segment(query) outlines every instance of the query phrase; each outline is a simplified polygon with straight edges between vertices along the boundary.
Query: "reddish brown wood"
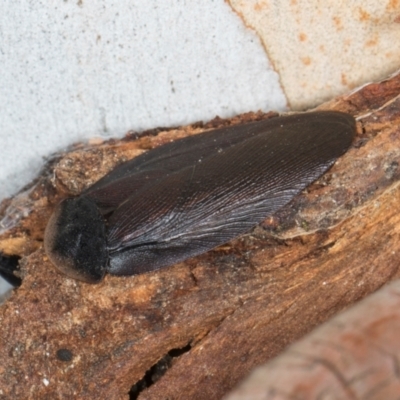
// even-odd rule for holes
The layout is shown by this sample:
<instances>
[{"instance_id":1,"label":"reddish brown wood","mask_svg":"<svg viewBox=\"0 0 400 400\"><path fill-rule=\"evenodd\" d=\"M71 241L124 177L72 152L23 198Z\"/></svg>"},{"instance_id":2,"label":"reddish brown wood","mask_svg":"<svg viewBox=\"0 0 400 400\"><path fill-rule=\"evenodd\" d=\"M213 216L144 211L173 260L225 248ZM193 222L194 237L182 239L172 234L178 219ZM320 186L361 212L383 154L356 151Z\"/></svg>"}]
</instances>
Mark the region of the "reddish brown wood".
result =
<instances>
[{"instance_id":1,"label":"reddish brown wood","mask_svg":"<svg viewBox=\"0 0 400 400\"><path fill-rule=\"evenodd\" d=\"M186 352L175 359L161 379L140 394L139 399L219 399L240 381L254 367L277 355L287 346L341 310L399 276L400 208L398 183L400 175L400 123L399 76L387 81L367 86L357 92L320 107L348 111L360 117L358 135L353 147L322 178L275 217L249 234L202 256L155 273L126 278L108 277L100 285L89 285L66 278L55 271L41 248L44 227L55 203L64 196L78 193L120 162L167 141L203 130L204 126L199 125L142 135L137 141L132 134L124 140L81 146L55 159L31 188L3 205L1 212L6 230L0 234L0 250L5 253L22 255L22 285L0 309L0 398L55 399L127 399L130 387L143 377L146 371L172 349L186 348ZM261 114L248 114L231 121L217 120L205 127L269 117ZM61 361L56 354L59 349L68 349L72 354L72 361Z\"/></svg>"},{"instance_id":2,"label":"reddish brown wood","mask_svg":"<svg viewBox=\"0 0 400 400\"><path fill-rule=\"evenodd\" d=\"M400 280L398 280L363 300L347 311L335 317L286 350L279 356L265 365L257 369L232 393L223 399L228 400L280 400L297 398L310 399L341 399L390 400L398 399L400 391L399 368L400 341L398 335L400 324Z\"/></svg>"}]
</instances>

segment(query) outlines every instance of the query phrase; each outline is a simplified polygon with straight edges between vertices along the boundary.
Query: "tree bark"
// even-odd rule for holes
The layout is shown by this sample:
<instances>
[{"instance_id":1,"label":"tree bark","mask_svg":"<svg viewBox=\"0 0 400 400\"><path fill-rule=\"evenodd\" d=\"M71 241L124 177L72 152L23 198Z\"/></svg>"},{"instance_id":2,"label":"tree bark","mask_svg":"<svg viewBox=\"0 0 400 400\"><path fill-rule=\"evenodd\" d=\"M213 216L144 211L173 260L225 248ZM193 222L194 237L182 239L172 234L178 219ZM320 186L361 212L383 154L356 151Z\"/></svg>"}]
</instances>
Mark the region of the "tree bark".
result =
<instances>
[{"instance_id":1,"label":"tree bark","mask_svg":"<svg viewBox=\"0 0 400 400\"><path fill-rule=\"evenodd\" d=\"M398 249L400 237L400 167L400 76L396 75L383 82L366 86L354 93L323 105L318 109L331 109L348 112L358 117L358 133L351 149L320 179L277 214L252 232L206 254L157 272L126 278L108 276L100 285L90 285L67 278L57 273L42 249L43 230L54 206L62 197L77 194L121 162L160 144L210 128L271 117L271 114L251 113L226 121L217 119L205 125L199 124L177 129L159 129L139 135L131 133L123 140L81 145L51 160L36 181L13 199L4 202L0 210L3 229L0 236L0 251L4 254L22 256L21 269L22 284L0 308L0 399L127 399L131 387L135 385L131 398L148 399L219 399L248 374L250 370L282 352L285 347L337 313L400 275Z\"/></svg>"},{"instance_id":2,"label":"tree bark","mask_svg":"<svg viewBox=\"0 0 400 400\"><path fill-rule=\"evenodd\" d=\"M398 336L400 324L400 280L396 280L327 322L287 349L280 355L263 366L258 368L237 388L223 400L271 400L308 399L329 399L348 400L352 399L369 400L394 400L399 398L400 389L399 372L399 364L400 343Z\"/></svg>"}]
</instances>

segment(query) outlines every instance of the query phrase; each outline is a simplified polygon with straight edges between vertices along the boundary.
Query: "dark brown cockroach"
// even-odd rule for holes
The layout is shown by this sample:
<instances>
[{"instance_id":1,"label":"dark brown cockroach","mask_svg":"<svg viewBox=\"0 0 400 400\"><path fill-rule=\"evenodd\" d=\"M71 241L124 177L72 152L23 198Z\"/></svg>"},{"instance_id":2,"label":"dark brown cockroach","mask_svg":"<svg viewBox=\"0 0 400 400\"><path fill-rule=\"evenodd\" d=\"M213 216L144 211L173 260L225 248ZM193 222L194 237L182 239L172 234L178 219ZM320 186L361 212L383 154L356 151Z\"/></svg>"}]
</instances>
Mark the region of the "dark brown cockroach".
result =
<instances>
[{"instance_id":1,"label":"dark brown cockroach","mask_svg":"<svg viewBox=\"0 0 400 400\"><path fill-rule=\"evenodd\" d=\"M21 283L21 279L14 274L15 271L18 271L19 267L19 262L20 256L7 256L0 253L0 276L12 285L15 286L19 286Z\"/></svg>"},{"instance_id":2,"label":"dark brown cockroach","mask_svg":"<svg viewBox=\"0 0 400 400\"><path fill-rule=\"evenodd\" d=\"M71 277L88 282L99 282L107 272L116 275L134 275L159 269L203 253L246 232L292 200L296 195L325 172L349 148L355 133L355 121L352 116L338 112L328 111L292 115L215 130L189 137L161 146L119 166L77 197L64 200L57 207L47 226L45 234L45 249L50 259L58 269Z\"/></svg>"}]
</instances>

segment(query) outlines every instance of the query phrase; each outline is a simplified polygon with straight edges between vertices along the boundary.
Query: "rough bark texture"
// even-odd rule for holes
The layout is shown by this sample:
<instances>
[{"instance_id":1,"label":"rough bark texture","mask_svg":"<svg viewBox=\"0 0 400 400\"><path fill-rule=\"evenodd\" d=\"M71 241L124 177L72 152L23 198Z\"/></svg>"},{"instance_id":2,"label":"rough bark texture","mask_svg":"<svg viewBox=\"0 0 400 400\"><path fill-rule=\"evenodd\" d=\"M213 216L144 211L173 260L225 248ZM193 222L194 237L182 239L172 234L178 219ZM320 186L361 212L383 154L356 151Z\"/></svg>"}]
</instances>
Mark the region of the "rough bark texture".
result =
<instances>
[{"instance_id":1,"label":"rough bark texture","mask_svg":"<svg viewBox=\"0 0 400 400\"><path fill-rule=\"evenodd\" d=\"M120 142L94 143L75 148L51 161L33 186L1 206L3 232L0 236L0 251L4 254L20 255L23 283L0 308L0 399L128 399L130 390L158 360L170 360L166 373L151 386L140 392L139 399L219 399L247 375L252 368L279 354L285 347L340 311L400 275L398 247L400 240L400 127L400 75L383 82L366 86L357 92L324 105L319 108L345 111L359 117L358 134L352 148L321 178L278 214L250 233L202 256L157 272L128 278L108 277L99 285L86 284L66 278L55 271L42 249L41 242L45 225L54 205L62 197L78 193L121 162L162 143L209 128L268 117L262 114L247 114L229 121L216 120L205 126L200 124L180 129L151 131L141 136L132 134ZM161 371L161 366L153 369L153 379Z\"/></svg>"},{"instance_id":2,"label":"rough bark texture","mask_svg":"<svg viewBox=\"0 0 400 400\"><path fill-rule=\"evenodd\" d=\"M399 361L400 345L398 334L400 326L400 281L396 280L343 313L335 317L287 349L283 354L256 370L231 394L225 397L224 400L265 400L314 399L347 400L353 399L384 400L398 399L400 391L400 365Z\"/></svg>"}]
</instances>

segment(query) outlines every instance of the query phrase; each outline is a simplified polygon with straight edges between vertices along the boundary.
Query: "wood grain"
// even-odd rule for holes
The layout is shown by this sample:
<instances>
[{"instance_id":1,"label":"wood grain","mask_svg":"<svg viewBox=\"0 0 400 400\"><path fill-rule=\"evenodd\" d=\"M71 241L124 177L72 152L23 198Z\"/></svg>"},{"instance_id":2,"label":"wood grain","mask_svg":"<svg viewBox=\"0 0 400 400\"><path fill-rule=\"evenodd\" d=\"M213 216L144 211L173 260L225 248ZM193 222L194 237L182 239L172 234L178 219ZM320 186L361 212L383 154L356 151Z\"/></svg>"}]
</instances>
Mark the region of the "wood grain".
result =
<instances>
[{"instance_id":1,"label":"wood grain","mask_svg":"<svg viewBox=\"0 0 400 400\"><path fill-rule=\"evenodd\" d=\"M226 121L217 119L208 124L146 133L140 136L130 134L125 140L82 145L54 158L33 185L0 207L3 229L0 234L0 249L3 253L23 256L21 263L22 284L0 308L0 399L128 399L130 388L141 379L152 366L169 354L175 354L163 376L139 394L139 399L220 399L256 366L281 353L283 349L337 313L399 276L400 210L399 166L400 156L400 76L396 75L385 82L369 85L352 94L323 105L320 109L333 109L348 112L359 118L357 137L351 149L318 181L283 210L250 233L204 255L158 272L128 278L108 277L100 285L91 285L68 279L55 271L42 249L43 230L54 205L60 198L78 193L121 162L157 145L206 129L272 116L251 113ZM61 361L59 355L62 348L72 354L71 361Z\"/></svg>"}]
</instances>

